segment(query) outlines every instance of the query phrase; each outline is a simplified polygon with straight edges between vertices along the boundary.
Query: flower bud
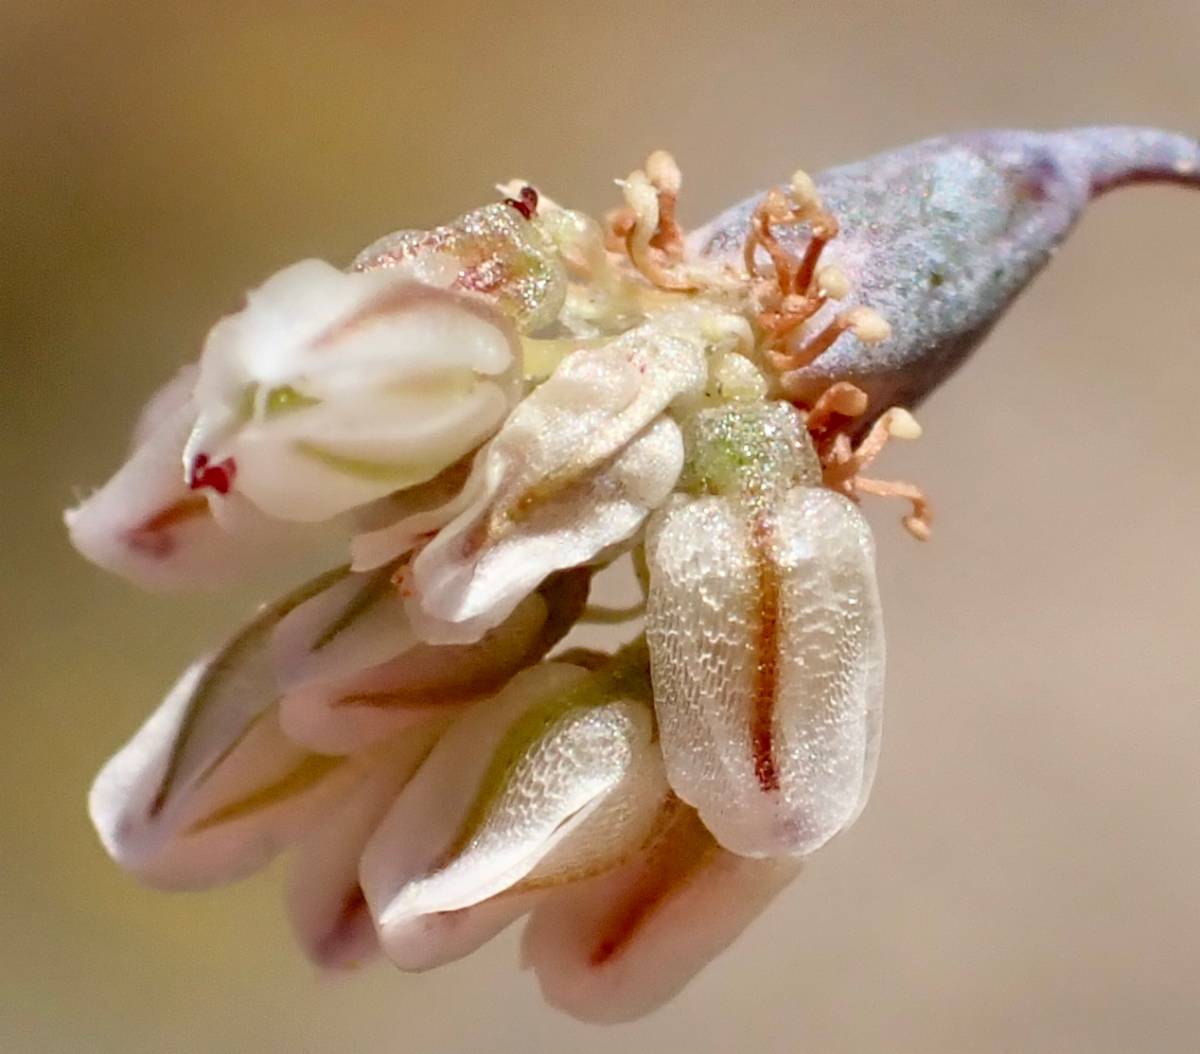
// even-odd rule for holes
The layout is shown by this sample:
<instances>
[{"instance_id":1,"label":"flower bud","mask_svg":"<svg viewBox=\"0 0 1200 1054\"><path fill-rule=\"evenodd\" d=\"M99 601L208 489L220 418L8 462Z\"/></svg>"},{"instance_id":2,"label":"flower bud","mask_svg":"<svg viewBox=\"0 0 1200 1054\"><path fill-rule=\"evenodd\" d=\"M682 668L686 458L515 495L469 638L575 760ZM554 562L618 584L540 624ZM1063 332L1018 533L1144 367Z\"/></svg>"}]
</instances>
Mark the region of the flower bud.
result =
<instances>
[{"instance_id":1,"label":"flower bud","mask_svg":"<svg viewBox=\"0 0 1200 1054\"><path fill-rule=\"evenodd\" d=\"M392 580L396 566L390 565L365 574L351 572L347 567L331 573L329 586L303 601L281 618L271 633L271 653L280 690L291 692L313 685L336 683L408 652L418 641L405 613L403 600Z\"/></svg>"},{"instance_id":2,"label":"flower bud","mask_svg":"<svg viewBox=\"0 0 1200 1054\"><path fill-rule=\"evenodd\" d=\"M618 867L589 880L556 889L534 909L522 941L522 963L535 972L546 1001L581 1020L597 1023L627 1022L649 1012L672 998L747 927L800 871L801 862L790 858L750 859L723 850L689 807L672 798L663 811L662 829L646 848Z\"/></svg>"},{"instance_id":3,"label":"flower bud","mask_svg":"<svg viewBox=\"0 0 1200 1054\"><path fill-rule=\"evenodd\" d=\"M876 756L883 685L883 632L874 568L874 547L866 522L848 498L819 486L788 485L803 473L803 454L790 472L781 470L790 458L778 420L789 408L715 411L693 427L688 473L696 498L680 496L653 516L646 531L649 587L646 628L663 753L672 790L693 806L725 850L752 857L808 854L854 820L869 790Z\"/></svg>"},{"instance_id":4,"label":"flower bud","mask_svg":"<svg viewBox=\"0 0 1200 1054\"><path fill-rule=\"evenodd\" d=\"M360 965L379 954L379 945L358 876L358 864L364 848L378 824L448 723L449 714L443 719L430 719L373 751L370 757L358 759L364 777L298 839L288 878L287 907L292 927L305 953L318 966L326 970L349 969Z\"/></svg>"},{"instance_id":5,"label":"flower bud","mask_svg":"<svg viewBox=\"0 0 1200 1054\"><path fill-rule=\"evenodd\" d=\"M282 727L289 737L310 749L329 754L346 754L365 749L407 728L440 714L453 713L496 694L520 669L536 664L570 629L584 609L591 577L587 571L568 571L550 577L537 592L525 598L507 619L473 643L458 645L415 644L392 659L366 669L301 663L290 666L294 672L323 669L325 675L288 689L280 705ZM342 659L365 654L362 647L344 648ZM403 622L404 613L393 611L392 616ZM348 637L358 631L347 629Z\"/></svg>"},{"instance_id":6,"label":"flower bud","mask_svg":"<svg viewBox=\"0 0 1200 1054\"><path fill-rule=\"evenodd\" d=\"M577 667L551 663L522 672L487 706L472 709L456 721L403 792L366 849L360 874L386 953L404 969L419 970L465 955L524 912L542 891L617 865L649 838L666 795L661 759L653 744L653 724L644 649L630 649L609 670L592 675Z\"/></svg>"},{"instance_id":7,"label":"flower bud","mask_svg":"<svg viewBox=\"0 0 1200 1054\"><path fill-rule=\"evenodd\" d=\"M337 576L322 576L263 612L212 655L190 667L136 735L103 767L90 792L89 812L106 849L119 863L149 883L166 888L200 888L233 880L260 868L296 836L322 801L327 801L353 772L346 759L318 755L286 739L279 725L278 690L269 645L271 631L292 608L330 586Z\"/></svg>"},{"instance_id":8,"label":"flower bud","mask_svg":"<svg viewBox=\"0 0 1200 1054\"><path fill-rule=\"evenodd\" d=\"M187 486L181 465L183 451L197 414L192 392L196 377L195 367L186 367L151 398L135 430L129 459L106 484L64 515L73 546L94 563L150 589L226 585L304 556L306 551L321 546L326 532L303 529L268 518L241 495L231 494L217 509Z\"/></svg>"}]
</instances>

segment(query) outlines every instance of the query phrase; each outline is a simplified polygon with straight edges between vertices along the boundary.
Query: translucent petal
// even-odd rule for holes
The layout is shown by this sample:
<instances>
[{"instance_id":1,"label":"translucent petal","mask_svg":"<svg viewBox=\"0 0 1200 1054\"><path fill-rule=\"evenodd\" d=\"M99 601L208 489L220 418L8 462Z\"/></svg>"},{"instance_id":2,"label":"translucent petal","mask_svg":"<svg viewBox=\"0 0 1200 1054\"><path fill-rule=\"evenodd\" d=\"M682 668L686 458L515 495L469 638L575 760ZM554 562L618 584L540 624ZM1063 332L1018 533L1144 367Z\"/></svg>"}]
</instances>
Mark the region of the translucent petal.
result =
<instances>
[{"instance_id":1,"label":"translucent petal","mask_svg":"<svg viewBox=\"0 0 1200 1054\"><path fill-rule=\"evenodd\" d=\"M532 483L528 501L518 500L506 508L494 501L455 520L419 553L411 567L412 596L408 610L419 635L430 642L470 641L507 616L527 594L555 570L584 565L612 546L628 540L639 530L648 512L666 499L682 468L684 453L679 427L669 418L661 417L607 462L556 488L553 474L540 484Z\"/></svg>"},{"instance_id":2,"label":"translucent petal","mask_svg":"<svg viewBox=\"0 0 1200 1054\"><path fill-rule=\"evenodd\" d=\"M647 1014L675 996L698 972L724 950L797 874L802 864L794 859L748 859L721 849L691 810L681 806L677 820L656 842L617 869L551 893L535 907L523 937L523 963L535 971L546 1001L581 1020L597 1023L625 1022Z\"/></svg>"},{"instance_id":3,"label":"translucent petal","mask_svg":"<svg viewBox=\"0 0 1200 1054\"><path fill-rule=\"evenodd\" d=\"M400 797L364 853L362 882L387 954L404 969L424 969L468 953L528 909L535 894L552 884L610 865L646 838L666 788L657 754L651 747L652 722L647 699L632 698L639 692L648 695L648 680L628 687L559 663L520 673L494 701L459 718ZM619 799L628 803L625 809L604 807Z\"/></svg>"},{"instance_id":4,"label":"translucent petal","mask_svg":"<svg viewBox=\"0 0 1200 1054\"><path fill-rule=\"evenodd\" d=\"M199 888L233 880L261 867L299 831L323 801L334 794L352 768L341 759L315 755L287 739L279 726L276 687L268 645L270 630L289 608L327 585L329 578L319 579L263 613L211 657L191 666L139 732L106 764L91 787L89 811L106 849L120 864L152 884L169 888Z\"/></svg>"},{"instance_id":5,"label":"translucent petal","mask_svg":"<svg viewBox=\"0 0 1200 1054\"><path fill-rule=\"evenodd\" d=\"M866 523L848 499L822 488L796 487L771 509L750 515L738 503L723 497L683 499L656 515L647 536L650 589L646 623L663 751L672 788L701 815L724 848L749 856L810 853L853 820L869 792L879 732L884 658L882 623L874 570L874 548Z\"/></svg>"},{"instance_id":6,"label":"translucent petal","mask_svg":"<svg viewBox=\"0 0 1200 1054\"><path fill-rule=\"evenodd\" d=\"M683 451L677 425L661 416L672 402L702 394L707 376L704 313L692 307L661 313L645 324L601 346L580 348L566 357L550 377L522 401L484 452L486 494L438 535L413 561L414 604L434 620L464 626L457 632L422 623L422 634L432 641L466 640L499 620L550 571L587 562L609 546L625 541L639 528L647 511L664 500L681 471Z\"/></svg>"},{"instance_id":7,"label":"translucent petal","mask_svg":"<svg viewBox=\"0 0 1200 1054\"><path fill-rule=\"evenodd\" d=\"M474 210L449 224L430 231L402 230L378 240L358 255L352 266L355 271L397 267L435 257L454 260L453 285L495 302L507 313L512 315L523 332L534 332L554 323L567 293L567 276L561 259L538 225L509 205L498 203Z\"/></svg>"}]
</instances>

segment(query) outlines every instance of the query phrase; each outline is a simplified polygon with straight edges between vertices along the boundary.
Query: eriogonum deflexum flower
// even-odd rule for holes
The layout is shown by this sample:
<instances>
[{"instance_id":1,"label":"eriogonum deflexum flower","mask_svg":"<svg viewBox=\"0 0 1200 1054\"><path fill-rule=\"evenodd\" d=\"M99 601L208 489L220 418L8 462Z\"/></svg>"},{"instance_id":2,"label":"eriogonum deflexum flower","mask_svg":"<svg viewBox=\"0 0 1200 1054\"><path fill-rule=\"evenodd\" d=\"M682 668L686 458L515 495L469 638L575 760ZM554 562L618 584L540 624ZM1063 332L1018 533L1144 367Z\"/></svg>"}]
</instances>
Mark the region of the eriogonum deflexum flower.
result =
<instances>
[{"instance_id":1,"label":"eriogonum deflexum flower","mask_svg":"<svg viewBox=\"0 0 1200 1054\"><path fill-rule=\"evenodd\" d=\"M246 628L185 672L157 712L99 774L89 805L105 847L127 869L162 888L200 888L238 878L290 847L295 855L287 907L302 946L323 967L351 966L381 950L404 970L423 970L462 956L528 913L523 955L551 1003L590 1021L626 1020L660 1005L730 941L798 871L804 858L855 821L870 793L880 742L885 647L871 533L857 506L863 494L900 496L912 505L903 523L916 538L929 537L929 506L918 488L864 474L889 439L921 434L909 411L965 358L1051 254L1092 196L1125 183L1154 180L1200 185L1200 144L1165 132L1115 128L1044 134L996 132L926 142L752 198L688 237L675 218L680 172L661 151L622 183L625 202L599 223L513 183L506 198L432 231L399 231L368 248L346 272L312 259L273 275L207 337L198 366L185 369L146 408L126 466L66 518L76 547L98 564L151 586L198 584L245 572L266 559L340 543L342 564L261 611ZM629 556L645 602L625 612L588 606L592 574ZM613 654L558 646L572 626L626 620L632 642Z\"/></svg>"}]
</instances>

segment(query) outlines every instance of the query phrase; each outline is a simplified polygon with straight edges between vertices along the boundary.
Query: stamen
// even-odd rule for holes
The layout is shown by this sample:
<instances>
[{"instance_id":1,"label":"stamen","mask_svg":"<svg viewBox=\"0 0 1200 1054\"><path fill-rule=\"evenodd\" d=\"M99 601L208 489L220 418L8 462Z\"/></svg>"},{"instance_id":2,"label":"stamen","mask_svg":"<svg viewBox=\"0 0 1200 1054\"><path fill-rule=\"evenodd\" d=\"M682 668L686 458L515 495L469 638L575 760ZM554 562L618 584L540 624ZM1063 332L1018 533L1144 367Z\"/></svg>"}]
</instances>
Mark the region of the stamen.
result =
<instances>
[{"instance_id":1,"label":"stamen","mask_svg":"<svg viewBox=\"0 0 1200 1054\"><path fill-rule=\"evenodd\" d=\"M848 277L842 269L833 265L828 265L817 270L815 277L815 283L820 292L824 294L827 299L839 301L845 298L850 292L850 282Z\"/></svg>"},{"instance_id":2,"label":"stamen","mask_svg":"<svg viewBox=\"0 0 1200 1054\"><path fill-rule=\"evenodd\" d=\"M605 218L605 246L611 252L625 255L637 270L656 287L671 292L696 292L696 285L673 271L673 267L683 259L684 233L677 221L675 212L681 178L678 167L671 155L664 151L655 151L647 160L645 170L634 171L627 179L617 181L622 188L626 203L624 207L609 212Z\"/></svg>"},{"instance_id":3,"label":"stamen","mask_svg":"<svg viewBox=\"0 0 1200 1054\"><path fill-rule=\"evenodd\" d=\"M823 213L811 220L811 238L793 280L793 290L803 295L809 294L820 257L829 241L837 236L839 229L837 221L831 214Z\"/></svg>"},{"instance_id":4,"label":"stamen","mask_svg":"<svg viewBox=\"0 0 1200 1054\"><path fill-rule=\"evenodd\" d=\"M817 211L823 208L821 200L814 181L808 173L802 170L797 170L793 175L789 185L789 189L798 209L802 211Z\"/></svg>"},{"instance_id":5,"label":"stamen","mask_svg":"<svg viewBox=\"0 0 1200 1054\"><path fill-rule=\"evenodd\" d=\"M857 306L844 313L849 317L850 327L854 333L863 343L873 346L884 342L891 336L892 328L883 316L873 309L865 306Z\"/></svg>"},{"instance_id":6,"label":"stamen","mask_svg":"<svg viewBox=\"0 0 1200 1054\"><path fill-rule=\"evenodd\" d=\"M820 395L807 415L806 425L819 451L832 428L836 417L855 419L862 416L866 412L868 405L868 396L864 391L851 383L842 381L834 383Z\"/></svg>"},{"instance_id":7,"label":"stamen","mask_svg":"<svg viewBox=\"0 0 1200 1054\"><path fill-rule=\"evenodd\" d=\"M756 258L757 249L761 247L771 259L781 294L785 295L790 290L794 264L792 258L780 244L771 229L773 223L787 223L794 215L782 193L777 190L771 190L751 216L750 229L744 248L744 263L749 276L761 275Z\"/></svg>"},{"instance_id":8,"label":"stamen","mask_svg":"<svg viewBox=\"0 0 1200 1054\"><path fill-rule=\"evenodd\" d=\"M909 500L912 505L912 511L910 515L903 517L901 522L913 537L920 541L928 541L931 535L931 510L927 499L921 490L914 485L896 481L884 481L859 477L853 482L857 491L884 497L896 497Z\"/></svg>"},{"instance_id":9,"label":"stamen","mask_svg":"<svg viewBox=\"0 0 1200 1054\"><path fill-rule=\"evenodd\" d=\"M877 480L861 474L878 457L890 438L915 439L921 435L920 425L908 410L893 406L876 421L860 444L852 450L845 432L836 433L831 439L819 431L815 438L822 463L826 485L857 501L863 492L885 497L899 497L912 502L912 513L902 519L902 523L912 536L921 541L927 541L931 534L931 512L927 498L915 485L904 482ZM832 387L818 402L808 417L811 430L816 409L821 407L821 417L816 423L818 427L827 424L832 414L838 412L837 406L850 407L853 398L844 390L834 395ZM846 388L863 394L848 384ZM822 405L827 395L831 397Z\"/></svg>"},{"instance_id":10,"label":"stamen","mask_svg":"<svg viewBox=\"0 0 1200 1054\"><path fill-rule=\"evenodd\" d=\"M773 366L781 373L790 373L809 365L823 354L845 333L851 332L866 344L873 345L883 342L891 335L891 327L876 310L863 306L856 306L840 313L822 330L806 344L790 352L769 351L769 357Z\"/></svg>"},{"instance_id":11,"label":"stamen","mask_svg":"<svg viewBox=\"0 0 1200 1054\"><path fill-rule=\"evenodd\" d=\"M656 150L648 157L645 167L647 177L657 193L659 218L656 230L650 240L650 244L663 252L673 264L682 258L684 241L683 231L676 219L676 207L682 180L680 169L672 155L664 150Z\"/></svg>"},{"instance_id":12,"label":"stamen","mask_svg":"<svg viewBox=\"0 0 1200 1054\"><path fill-rule=\"evenodd\" d=\"M783 298L777 310L766 310L759 315L759 323L777 345L809 319L824 305L825 297L819 294L810 299L796 294L789 294ZM788 353L772 352L773 356L779 359L777 366L782 370L790 368L785 364L791 359Z\"/></svg>"}]
</instances>

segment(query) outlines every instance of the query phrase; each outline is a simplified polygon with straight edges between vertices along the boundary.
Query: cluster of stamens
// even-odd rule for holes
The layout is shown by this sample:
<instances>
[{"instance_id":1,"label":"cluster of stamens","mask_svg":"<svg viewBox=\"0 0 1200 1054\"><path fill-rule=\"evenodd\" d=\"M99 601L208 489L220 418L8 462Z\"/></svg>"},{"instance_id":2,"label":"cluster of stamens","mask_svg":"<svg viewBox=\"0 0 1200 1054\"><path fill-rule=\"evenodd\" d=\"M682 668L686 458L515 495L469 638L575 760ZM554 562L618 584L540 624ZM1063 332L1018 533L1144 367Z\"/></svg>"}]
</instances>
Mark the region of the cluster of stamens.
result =
<instances>
[{"instance_id":1,"label":"cluster of stamens","mask_svg":"<svg viewBox=\"0 0 1200 1054\"><path fill-rule=\"evenodd\" d=\"M610 212L605 218L606 233L605 246L611 252L626 256L640 274L658 288L678 292L697 292L701 285L681 272L684 246L684 233L676 218L676 208L682 180L679 168L673 157L665 151L656 151L648 157L644 170L637 171L621 182L626 198L626 205Z\"/></svg>"},{"instance_id":2,"label":"cluster of stamens","mask_svg":"<svg viewBox=\"0 0 1200 1054\"><path fill-rule=\"evenodd\" d=\"M838 219L826 208L811 177L799 170L786 190L770 190L752 214L743 253L744 273L736 277L745 310L757 332L761 361L778 392L806 414L808 427L821 461L826 485L856 501L865 493L911 501L912 511L901 522L917 540L930 537L930 507L922 491L908 482L876 480L863 474L891 438L910 439L919 437L921 428L908 410L895 406L878 415L862 439L852 440L870 409L867 393L849 382L836 381L813 398L810 382L801 390L790 378L815 361L848 332L870 347L888 339L892 328L875 309L857 304L840 311L821 327L801 340L802 330L828 304L846 299L852 282L842 268L821 262L826 248L839 234ZM675 216L682 177L676 162L664 151L649 156L645 168L621 182L627 203L605 216L605 248L622 262L627 261L650 285L667 292L711 295L727 300L731 284L727 273L715 274L684 263L684 232ZM806 226L810 236L802 252L796 253L778 238L778 228Z\"/></svg>"}]
</instances>

